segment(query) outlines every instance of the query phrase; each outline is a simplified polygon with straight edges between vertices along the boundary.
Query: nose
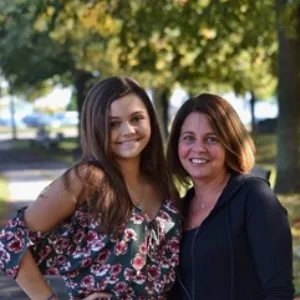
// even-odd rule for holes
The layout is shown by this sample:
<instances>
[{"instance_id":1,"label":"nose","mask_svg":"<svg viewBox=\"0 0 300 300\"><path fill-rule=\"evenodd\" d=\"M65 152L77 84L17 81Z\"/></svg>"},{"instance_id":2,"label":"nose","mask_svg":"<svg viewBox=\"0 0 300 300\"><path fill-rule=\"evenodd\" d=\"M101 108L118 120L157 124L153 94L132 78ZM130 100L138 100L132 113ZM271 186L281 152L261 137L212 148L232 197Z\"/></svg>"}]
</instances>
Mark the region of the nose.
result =
<instances>
[{"instance_id":1,"label":"nose","mask_svg":"<svg viewBox=\"0 0 300 300\"><path fill-rule=\"evenodd\" d=\"M122 134L125 135L129 135L135 133L135 129L133 125L132 127L132 123L131 125L130 122L124 122L122 126Z\"/></svg>"},{"instance_id":2,"label":"nose","mask_svg":"<svg viewBox=\"0 0 300 300\"><path fill-rule=\"evenodd\" d=\"M197 139L193 145L193 149L192 150L196 153L202 153L207 151L206 147L205 146L204 142L198 139Z\"/></svg>"}]
</instances>

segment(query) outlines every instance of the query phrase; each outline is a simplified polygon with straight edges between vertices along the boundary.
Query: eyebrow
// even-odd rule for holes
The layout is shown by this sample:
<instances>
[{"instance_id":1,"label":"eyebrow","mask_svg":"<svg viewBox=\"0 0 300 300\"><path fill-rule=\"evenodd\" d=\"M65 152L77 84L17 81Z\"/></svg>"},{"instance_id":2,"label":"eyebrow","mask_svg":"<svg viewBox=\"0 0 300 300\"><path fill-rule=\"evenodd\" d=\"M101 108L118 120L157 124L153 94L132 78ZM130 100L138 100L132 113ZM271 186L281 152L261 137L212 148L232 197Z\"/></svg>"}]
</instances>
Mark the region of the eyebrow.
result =
<instances>
[{"instance_id":1,"label":"eyebrow","mask_svg":"<svg viewBox=\"0 0 300 300\"><path fill-rule=\"evenodd\" d=\"M130 116L133 116L137 114L145 114L145 111L139 110L140 111L136 111L130 114ZM118 116L110 116L110 119L117 118L121 118Z\"/></svg>"},{"instance_id":2,"label":"eyebrow","mask_svg":"<svg viewBox=\"0 0 300 300\"><path fill-rule=\"evenodd\" d=\"M181 134L181 135L186 134L195 134L195 132L191 131L183 131ZM206 136L209 135L216 135L216 133L214 132L209 132L205 134Z\"/></svg>"}]
</instances>

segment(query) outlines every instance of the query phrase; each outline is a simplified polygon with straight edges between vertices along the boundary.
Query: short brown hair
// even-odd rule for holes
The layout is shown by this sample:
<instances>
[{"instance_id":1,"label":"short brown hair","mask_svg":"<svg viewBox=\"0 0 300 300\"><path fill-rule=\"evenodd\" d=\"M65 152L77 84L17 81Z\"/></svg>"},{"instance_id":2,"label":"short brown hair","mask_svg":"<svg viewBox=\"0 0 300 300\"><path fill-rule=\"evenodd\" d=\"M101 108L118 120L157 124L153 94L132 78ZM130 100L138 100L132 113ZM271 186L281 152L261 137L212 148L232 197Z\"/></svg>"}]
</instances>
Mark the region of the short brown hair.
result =
<instances>
[{"instance_id":1,"label":"short brown hair","mask_svg":"<svg viewBox=\"0 0 300 300\"><path fill-rule=\"evenodd\" d=\"M189 99L181 106L176 114L172 127L169 139L167 151L167 160L170 170L177 179L182 183L187 183L189 176L182 166L178 156L178 144L181 128L187 116L193 112L198 112L207 116L213 129L220 140L225 149L225 164L229 170L241 173L247 173L253 168L255 160L254 158L255 148L253 141L239 117L231 104L224 99L216 95L205 93Z\"/></svg>"}]
</instances>

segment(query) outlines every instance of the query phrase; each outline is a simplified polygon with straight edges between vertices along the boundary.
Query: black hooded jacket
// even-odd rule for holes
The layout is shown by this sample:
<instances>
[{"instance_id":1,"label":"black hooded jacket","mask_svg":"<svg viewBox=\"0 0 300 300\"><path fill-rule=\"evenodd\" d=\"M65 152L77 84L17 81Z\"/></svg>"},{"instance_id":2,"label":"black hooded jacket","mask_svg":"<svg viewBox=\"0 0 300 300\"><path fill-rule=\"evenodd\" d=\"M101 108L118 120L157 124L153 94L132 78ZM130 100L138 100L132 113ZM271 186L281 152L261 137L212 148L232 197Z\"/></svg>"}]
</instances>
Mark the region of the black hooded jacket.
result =
<instances>
[{"instance_id":1,"label":"black hooded jacket","mask_svg":"<svg viewBox=\"0 0 300 300\"><path fill-rule=\"evenodd\" d=\"M292 243L290 229L285 210L281 205L267 183L262 179L249 175L244 175L233 173L228 183L214 208L200 226L194 229L184 231L181 252L181 259L177 281L169 299L192 300L292 300L294 293L292 269ZM193 187L187 193L183 200L185 209L194 194Z\"/></svg>"}]
</instances>

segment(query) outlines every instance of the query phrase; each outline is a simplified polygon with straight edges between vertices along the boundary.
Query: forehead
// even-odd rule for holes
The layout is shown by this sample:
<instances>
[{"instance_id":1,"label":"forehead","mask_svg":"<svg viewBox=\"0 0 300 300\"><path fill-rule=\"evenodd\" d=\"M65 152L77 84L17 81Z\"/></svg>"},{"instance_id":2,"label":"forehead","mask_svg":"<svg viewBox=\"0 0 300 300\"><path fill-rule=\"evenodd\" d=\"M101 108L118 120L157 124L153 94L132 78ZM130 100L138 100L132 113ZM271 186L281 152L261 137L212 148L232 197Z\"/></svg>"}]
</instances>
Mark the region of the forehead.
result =
<instances>
[{"instance_id":1,"label":"forehead","mask_svg":"<svg viewBox=\"0 0 300 300\"><path fill-rule=\"evenodd\" d=\"M196 133L199 132L213 132L213 129L208 118L205 114L198 112L191 112L185 119L182 125L181 130L182 133L187 131Z\"/></svg>"},{"instance_id":2,"label":"forehead","mask_svg":"<svg viewBox=\"0 0 300 300\"><path fill-rule=\"evenodd\" d=\"M147 112L147 111L146 107L140 98L135 94L131 93L131 94L126 95L112 102L110 109L110 116L113 117L121 117L125 115L129 115L138 111L143 111Z\"/></svg>"}]
</instances>

